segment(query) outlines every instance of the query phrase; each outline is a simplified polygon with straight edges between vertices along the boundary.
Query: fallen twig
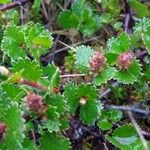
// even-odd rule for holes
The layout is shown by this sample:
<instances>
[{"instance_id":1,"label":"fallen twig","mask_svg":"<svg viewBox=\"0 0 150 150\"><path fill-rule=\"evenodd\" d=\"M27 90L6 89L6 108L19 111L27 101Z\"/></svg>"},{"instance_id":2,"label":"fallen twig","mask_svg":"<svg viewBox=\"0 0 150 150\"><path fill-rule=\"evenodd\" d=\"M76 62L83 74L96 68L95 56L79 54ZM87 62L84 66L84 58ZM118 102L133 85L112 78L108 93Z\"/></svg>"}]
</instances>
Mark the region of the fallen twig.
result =
<instances>
[{"instance_id":1,"label":"fallen twig","mask_svg":"<svg viewBox=\"0 0 150 150\"><path fill-rule=\"evenodd\" d=\"M150 113L150 111L148 110L141 109L134 107L136 106L132 106L126 105L128 106L123 106L109 105L105 105L104 107L108 109L112 109L124 111L129 111L142 114L148 116Z\"/></svg>"},{"instance_id":2,"label":"fallen twig","mask_svg":"<svg viewBox=\"0 0 150 150\"><path fill-rule=\"evenodd\" d=\"M77 77L86 76L86 74L67 74L63 75L60 75L61 78L66 78L73 77Z\"/></svg>"},{"instance_id":3,"label":"fallen twig","mask_svg":"<svg viewBox=\"0 0 150 150\"><path fill-rule=\"evenodd\" d=\"M27 3L28 2L30 1L28 0L23 0L20 2L16 1L8 4L6 5L2 5L0 8L0 12L3 12L16 7L20 6L20 4L23 5Z\"/></svg>"},{"instance_id":4,"label":"fallen twig","mask_svg":"<svg viewBox=\"0 0 150 150\"><path fill-rule=\"evenodd\" d=\"M125 30L124 28L125 32L129 33L129 28L130 18L131 20L130 8L128 0L124 0L125 4Z\"/></svg>"}]
</instances>

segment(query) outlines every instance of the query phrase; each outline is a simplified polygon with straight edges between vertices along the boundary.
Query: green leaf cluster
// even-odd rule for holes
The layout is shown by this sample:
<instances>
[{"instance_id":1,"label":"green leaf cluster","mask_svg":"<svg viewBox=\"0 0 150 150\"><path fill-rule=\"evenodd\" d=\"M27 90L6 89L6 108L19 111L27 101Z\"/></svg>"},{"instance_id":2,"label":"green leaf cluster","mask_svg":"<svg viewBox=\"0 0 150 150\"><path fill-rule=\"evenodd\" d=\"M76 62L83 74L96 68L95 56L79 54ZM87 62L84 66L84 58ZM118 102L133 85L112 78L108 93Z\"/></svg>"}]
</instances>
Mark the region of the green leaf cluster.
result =
<instances>
[{"instance_id":1,"label":"green leaf cluster","mask_svg":"<svg viewBox=\"0 0 150 150\"><path fill-rule=\"evenodd\" d=\"M0 146L3 149L18 149L16 148L22 149L22 145L21 143L23 142L24 136L24 132L25 128L24 123L22 116L22 113L17 104L13 104L9 106L5 112L4 118L5 117L4 121L7 125L7 132L5 136L5 140L3 142Z\"/></svg>"},{"instance_id":2,"label":"green leaf cluster","mask_svg":"<svg viewBox=\"0 0 150 150\"><path fill-rule=\"evenodd\" d=\"M34 59L39 60L41 55L45 54L52 46L53 42L53 39L50 32L43 27L43 26L39 24L35 24L31 22L23 26L16 26L15 24L11 24L7 26L6 30L5 30L2 42L1 47L4 53L8 55L12 60L16 60L21 57L22 59L30 54Z\"/></svg>"},{"instance_id":3,"label":"green leaf cluster","mask_svg":"<svg viewBox=\"0 0 150 150\"><path fill-rule=\"evenodd\" d=\"M146 48L149 55L150 52L150 19L144 17L149 17L149 9L144 3L134 0L129 1L130 6L135 12L140 19L134 18L136 21L133 34L129 35L121 30L122 25L120 21L121 16L117 17L121 11L121 1L113 0L107 0L92 2L84 0L75 0L70 9L60 12L58 19L59 25L66 29L75 29L87 36L91 36L103 25L109 25L117 31L118 35L109 39L101 52L105 59L105 63L99 72L94 72L91 68L91 64L90 60L97 50L88 45L81 45L72 49L73 51L66 60L67 69L73 74L61 75L61 71L66 68L59 68L53 62L45 67L41 62L40 58L52 48L53 44L53 38L50 32L41 24L32 22L19 26L19 16L17 11L8 11L6 14L0 13L0 23L5 24L1 25L0 35L1 47L2 53L10 58L10 64L1 62L8 67L0 66L0 123L6 124L6 130L0 139L0 149L17 150L32 150L36 149L47 150L70 150L74 140L69 141L67 133L74 128L70 127L72 119L74 119L81 124L81 128L86 129L88 128L87 132L92 133L92 126L96 127L104 136L107 141L111 143L117 148L123 150L128 150L135 149L139 150L144 149L140 138L132 124L127 124L121 125L121 121L126 122L121 111L105 109L105 103L99 95L108 87L115 93L115 96L111 96L107 99L106 103L124 103L120 99L124 99L124 95L128 95L127 89L130 92L141 96L142 94L149 95L149 80L150 78L149 59L148 55L141 63L135 55L142 50L137 48ZM118 59L122 54L128 52L134 55L130 65L127 69L123 69L119 68ZM33 105L40 103L42 105L37 112L32 111L28 103L36 98L37 102ZM42 1L35 0L32 9L39 12ZM123 87L116 87L112 88L110 85L115 79ZM94 6L102 5L103 12L100 16ZM2 0L1 4L5 4L11 1L6 0ZM30 93L35 93L35 97L28 98ZM90 141L94 137L95 133L90 137ZM84 145L87 141L88 137L83 141ZM129 95L128 98L138 99ZM132 86L127 86L123 84L132 84ZM112 97L116 101L111 101ZM133 92L135 87L136 93Z\"/></svg>"},{"instance_id":4,"label":"green leaf cluster","mask_svg":"<svg viewBox=\"0 0 150 150\"><path fill-rule=\"evenodd\" d=\"M58 22L60 25L61 26L66 29L70 29L71 28L76 29L80 31L86 35L87 36L91 36L94 32L98 30L101 25L100 19L99 15L95 14L94 14L92 9L87 3L85 0L76 0L73 4L71 8L71 10L65 10L60 13L58 18Z\"/></svg>"},{"instance_id":5,"label":"green leaf cluster","mask_svg":"<svg viewBox=\"0 0 150 150\"><path fill-rule=\"evenodd\" d=\"M93 84L98 85L100 85L112 79L116 79L119 82L125 84L131 84L135 82L141 74L141 66L138 60L134 57L132 61L132 63L127 70L123 70L118 68L118 63L117 65L118 59L118 57L125 52L130 52L131 50L131 46L130 39L129 35L124 32L117 36L119 37L109 39L107 43L108 50L103 51L103 55L104 55L106 59L106 64L104 68L103 66L103 70L98 73L93 75ZM83 73L90 74L91 70L89 63L91 58L95 51L91 48L92 47L82 45L77 47L76 47L75 51L76 67L79 71Z\"/></svg>"},{"instance_id":6,"label":"green leaf cluster","mask_svg":"<svg viewBox=\"0 0 150 150\"><path fill-rule=\"evenodd\" d=\"M103 130L107 130L112 128L113 124L119 121L120 121L120 120L122 117L122 112L117 110L103 110L101 113L100 118L98 124L99 128Z\"/></svg>"},{"instance_id":7,"label":"green leaf cluster","mask_svg":"<svg viewBox=\"0 0 150 150\"><path fill-rule=\"evenodd\" d=\"M80 108L80 119L84 122L82 123L89 124L94 124L95 122L98 118L99 113L102 108L101 104L98 101L98 90L93 86L87 84L87 85L82 84L77 86L72 83L70 83L65 86L65 90L64 94L66 98L68 110L71 114L75 114L76 111L79 106ZM84 103L82 103L82 100L86 102Z\"/></svg>"},{"instance_id":8,"label":"green leaf cluster","mask_svg":"<svg viewBox=\"0 0 150 150\"><path fill-rule=\"evenodd\" d=\"M136 32L133 34L138 34L139 37L141 37L141 41L143 42L143 45L145 45L148 52L149 54L150 52L150 43L149 45L150 41L150 19L149 18L145 18L145 17L141 19L136 23L136 24L134 28L134 32Z\"/></svg>"}]
</instances>

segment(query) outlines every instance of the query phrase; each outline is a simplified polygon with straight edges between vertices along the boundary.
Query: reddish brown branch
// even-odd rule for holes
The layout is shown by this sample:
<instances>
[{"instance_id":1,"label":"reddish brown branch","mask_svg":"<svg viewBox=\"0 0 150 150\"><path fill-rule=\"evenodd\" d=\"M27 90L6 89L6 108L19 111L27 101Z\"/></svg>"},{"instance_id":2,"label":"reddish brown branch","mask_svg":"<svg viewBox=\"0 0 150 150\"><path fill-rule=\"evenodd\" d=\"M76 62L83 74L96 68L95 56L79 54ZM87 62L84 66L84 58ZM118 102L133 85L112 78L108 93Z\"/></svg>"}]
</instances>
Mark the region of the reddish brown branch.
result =
<instances>
[{"instance_id":1,"label":"reddish brown branch","mask_svg":"<svg viewBox=\"0 0 150 150\"><path fill-rule=\"evenodd\" d=\"M36 82L31 81L23 79L20 83L27 85L32 87L43 91L47 91L48 90L47 87L44 86Z\"/></svg>"},{"instance_id":2,"label":"reddish brown branch","mask_svg":"<svg viewBox=\"0 0 150 150\"><path fill-rule=\"evenodd\" d=\"M15 1L15 2L10 3L6 5L1 6L0 8L0 12L3 12L10 9L20 6L20 4L24 5L25 4L30 0L25 0L21 2L19 2Z\"/></svg>"}]
</instances>

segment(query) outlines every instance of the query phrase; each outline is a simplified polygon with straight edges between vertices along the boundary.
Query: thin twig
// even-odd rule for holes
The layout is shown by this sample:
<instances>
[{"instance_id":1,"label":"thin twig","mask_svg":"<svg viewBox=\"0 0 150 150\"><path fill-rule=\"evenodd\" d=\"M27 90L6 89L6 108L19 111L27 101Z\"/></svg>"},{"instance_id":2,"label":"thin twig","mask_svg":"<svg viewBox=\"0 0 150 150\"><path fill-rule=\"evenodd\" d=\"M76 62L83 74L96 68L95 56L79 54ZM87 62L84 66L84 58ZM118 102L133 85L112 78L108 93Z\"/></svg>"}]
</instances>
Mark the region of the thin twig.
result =
<instances>
[{"instance_id":1,"label":"thin twig","mask_svg":"<svg viewBox=\"0 0 150 150\"><path fill-rule=\"evenodd\" d=\"M54 61L55 53L58 41L59 41L60 35L57 35L57 36L53 45L53 47L51 51L52 51L52 61Z\"/></svg>"},{"instance_id":2,"label":"thin twig","mask_svg":"<svg viewBox=\"0 0 150 150\"><path fill-rule=\"evenodd\" d=\"M109 150L108 147L107 147L105 142L103 142L103 143L105 150Z\"/></svg>"},{"instance_id":3,"label":"thin twig","mask_svg":"<svg viewBox=\"0 0 150 150\"><path fill-rule=\"evenodd\" d=\"M70 49L71 49L75 51L75 50L72 46L68 45L63 42L59 40L58 42Z\"/></svg>"},{"instance_id":4,"label":"thin twig","mask_svg":"<svg viewBox=\"0 0 150 150\"><path fill-rule=\"evenodd\" d=\"M64 1L64 9L66 9L68 7L72 0L68 0Z\"/></svg>"},{"instance_id":5,"label":"thin twig","mask_svg":"<svg viewBox=\"0 0 150 150\"><path fill-rule=\"evenodd\" d=\"M23 4L25 3L21 0L21 1L18 2L20 7L20 15L21 25L25 24L25 12L26 12Z\"/></svg>"},{"instance_id":6,"label":"thin twig","mask_svg":"<svg viewBox=\"0 0 150 150\"><path fill-rule=\"evenodd\" d=\"M11 3L10 3L6 5L4 5L1 7L0 8L0 12L3 12L10 9L20 6L20 2L16 1ZM29 2L29 0L25 0L22 2L22 6L23 5L28 2Z\"/></svg>"},{"instance_id":7,"label":"thin twig","mask_svg":"<svg viewBox=\"0 0 150 150\"><path fill-rule=\"evenodd\" d=\"M42 6L44 15L47 21L48 21L48 14L46 9L45 4L43 0L41 0L42 2Z\"/></svg>"},{"instance_id":8,"label":"thin twig","mask_svg":"<svg viewBox=\"0 0 150 150\"><path fill-rule=\"evenodd\" d=\"M128 28L130 19L130 15L128 14L126 14L125 21L125 32L129 33L128 32Z\"/></svg>"},{"instance_id":9,"label":"thin twig","mask_svg":"<svg viewBox=\"0 0 150 150\"><path fill-rule=\"evenodd\" d=\"M73 77L77 77L86 76L86 74L67 74L63 75L60 75L61 78L66 78Z\"/></svg>"},{"instance_id":10,"label":"thin twig","mask_svg":"<svg viewBox=\"0 0 150 150\"><path fill-rule=\"evenodd\" d=\"M136 108L135 106L131 106L127 105L128 106L123 106L109 105L105 105L104 107L108 109L112 109L124 111L130 111L135 113L139 113L147 116L150 114L150 111L142 109Z\"/></svg>"},{"instance_id":11,"label":"thin twig","mask_svg":"<svg viewBox=\"0 0 150 150\"><path fill-rule=\"evenodd\" d=\"M103 92L100 96L100 98L103 98L109 95L112 91L109 87L108 89ZM112 87L116 87L120 84L118 82L114 82L113 84L112 82Z\"/></svg>"},{"instance_id":12,"label":"thin twig","mask_svg":"<svg viewBox=\"0 0 150 150\"><path fill-rule=\"evenodd\" d=\"M129 33L129 25L131 17L130 12L130 8L128 0L124 0L125 6L125 24L124 22L125 26L125 32Z\"/></svg>"},{"instance_id":13,"label":"thin twig","mask_svg":"<svg viewBox=\"0 0 150 150\"><path fill-rule=\"evenodd\" d=\"M33 130L31 130L32 137L34 142L36 143L36 138L35 131Z\"/></svg>"},{"instance_id":14,"label":"thin twig","mask_svg":"<svg viewBox=\"0 0 150 150\"><path fill-rule=\"evenodd\" d=\"M134 17L136 16L132 16L132 19L135 21L139 21L141 19ZM120 18L121 17L125 18L127 16L123 14L120 14Z\"/></svg>"},{"instance_id":15,"label":"thin twig","mask_svg":"<svg viewBox=\"0 0 150 150\"><path fill-rule=\"evenodd\" d=\"M148 146L146 140L144 138L144 136L143 136L140 128L133 116L132 114L133 113L129 111L128 113L131 121L135 128L138 134L140 139L141 139L144 149L144 150L148 150Z\"/></svg>"},{"instance_id":16,"label":"thin twig","mask_svg":"<svg viewBox=\"0 0 150 150\"><path fill-rule=\"evenodd\" d=\"M76 43L71 45L68 45L60 49L56 50L55 51L54 53L57 54L64 51L69 51L67 50L81 44L92 41L93 40L95 40L101 37L102 36L97 36L95 37L94 37L90 39L85 40L81 42ZM49 60L53 54L53 53L49 53L49 54L42 58L41 59L42 61L47 60ZM60 41L59 40L59 42L60 42ZM61 44L62 44L62 43L61 42ZM63 44L64 46L64 43ZM68 49L68 47L69 47L69 48Z\"/></svg>"},{"instance_id":17,"label":"thin twig","mask_svg":"<svg viewBox=\"0 0 150 150\"><path fill-rule=\"evenodd\" d=\"M142 59L148 55L148 52L145 50L143 51L135 57L139 58L137 59L144 60Z\"/></svg>"}]
</instances>

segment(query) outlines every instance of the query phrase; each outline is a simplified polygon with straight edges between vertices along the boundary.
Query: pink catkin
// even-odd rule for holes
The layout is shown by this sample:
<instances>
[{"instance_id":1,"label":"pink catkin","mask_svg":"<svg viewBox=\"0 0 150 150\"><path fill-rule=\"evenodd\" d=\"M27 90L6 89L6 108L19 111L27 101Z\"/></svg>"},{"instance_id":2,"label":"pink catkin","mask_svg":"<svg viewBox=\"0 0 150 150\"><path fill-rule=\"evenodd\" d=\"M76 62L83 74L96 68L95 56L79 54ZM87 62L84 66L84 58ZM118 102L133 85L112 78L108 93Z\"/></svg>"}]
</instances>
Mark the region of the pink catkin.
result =
<instances>
[{"instance_id":1,"label":"pink catkin","mask_svg":"<svg viewBox=\"0 0 150 150\"><path fill-rule=\"evenodd\" d=\"M118 67L123 70L127 70L130 66L132 62L133 58L133 56L130 52L126 52L118 56Z\"/></svg>"},{"instance_id":2,"label":"pink catkin","mask_svg":"<svg viewBox=\"0 0 150 150\"><path fill-rule=\"evenodd\" d=\"M40 110L43 106L42 97L34 93L29 93L27 97L27 105L31 111L39 112Z\"/></svg>"},{"instance_id":3,"label":"pink catkin","mask_svg":"<svg viewBox=\"0 0 150 150\"><path fill-rule=\"evenodd\" d=\"M106 59L101 52L102 51L96 51L90 59L89 64L92 72L98 72L102 70L106 62Z\"/></svg>"},{"instance_id":4,"label":"pink catkin","mask_svg":"<svg viewBox=\"0 0 150 150\"><path fill-rule=\"evenodd\" d=\"M2 134L6 131L6 127L5 123L0 123L0 134Z\"/></svg>"}]
</instances>

